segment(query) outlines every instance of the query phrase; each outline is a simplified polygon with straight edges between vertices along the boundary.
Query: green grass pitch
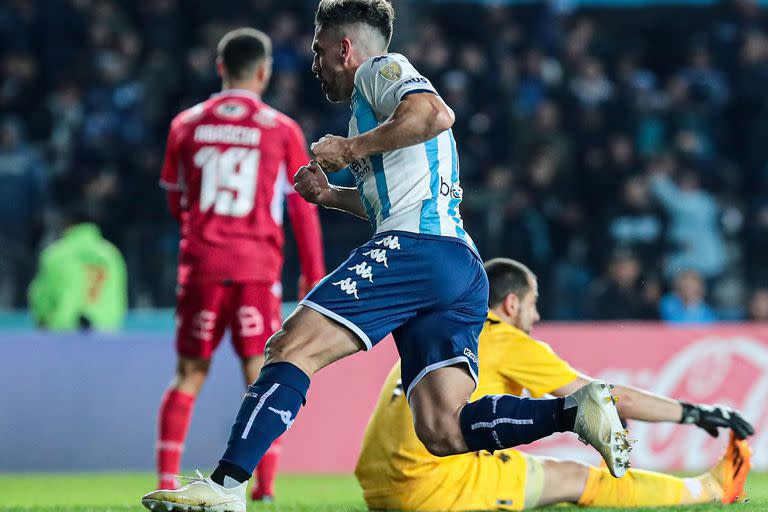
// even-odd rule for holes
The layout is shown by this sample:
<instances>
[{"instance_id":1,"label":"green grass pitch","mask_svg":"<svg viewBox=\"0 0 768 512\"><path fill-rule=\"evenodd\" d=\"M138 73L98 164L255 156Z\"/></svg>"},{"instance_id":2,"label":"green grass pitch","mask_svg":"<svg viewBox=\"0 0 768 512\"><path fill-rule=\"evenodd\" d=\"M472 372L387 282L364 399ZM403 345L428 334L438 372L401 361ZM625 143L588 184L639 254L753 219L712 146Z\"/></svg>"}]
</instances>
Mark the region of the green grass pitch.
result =
<instances>
[{"instance_id":1,"label":"green grass pitch","mask_svg":"<svg viewBox=\"0 0 768 512\"><path fill-rule=\"evenodd\" d=\"M30 512L34 511L51 512L138 512L144 510L139 503L139 498L154 486L154 475L146 473L93 473L33 474L0 474L0 511ZM351 475L288 475L277 478L277 502L271 505L253 504L249 505L249 512L272 512L337 511L356 512L366 510L359 488ZM737 503L728 509L734 512L747 512L768 511L768 473L754 473L747 482L748 497L746 502ZM691 512L725 510L722 505L704 505L691 507L668 507L649 509L659 512L684 509ZM562 507L553 508L539 510L560 511ZM590 509L616 511L630 509Z\"/></svg>"}]
</instances>

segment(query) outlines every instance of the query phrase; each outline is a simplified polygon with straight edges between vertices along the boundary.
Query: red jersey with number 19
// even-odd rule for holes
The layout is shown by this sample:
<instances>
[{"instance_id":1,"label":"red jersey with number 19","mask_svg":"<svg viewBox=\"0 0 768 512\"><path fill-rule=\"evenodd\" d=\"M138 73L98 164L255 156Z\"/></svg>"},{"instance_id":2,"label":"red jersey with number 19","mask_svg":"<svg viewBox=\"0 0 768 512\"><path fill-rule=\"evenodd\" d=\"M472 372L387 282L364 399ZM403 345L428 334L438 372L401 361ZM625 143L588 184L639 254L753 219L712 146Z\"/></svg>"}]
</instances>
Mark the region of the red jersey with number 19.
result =
<instances>
[{"instance_id":1,"label":"red jersey with number 19","mask_svg":"<svg viewBox=\"0 0 768 512\"><path fill-rule=\"evenodd\" d=\"M180 284L230 280L234 282L279 282L283 259L283 205L287 195L290 215L299 250L303 274L310 283L320 279L324 272L319 223L315 206L303 201L293 190L293 173L308 161L304 137L299 127L292 119L263 103L258 96L248 91L226 90L179 114L171 124L160 184L169 191L170 208L181 222L181 235L178 278Z\"/></svg>"}]
</instances>

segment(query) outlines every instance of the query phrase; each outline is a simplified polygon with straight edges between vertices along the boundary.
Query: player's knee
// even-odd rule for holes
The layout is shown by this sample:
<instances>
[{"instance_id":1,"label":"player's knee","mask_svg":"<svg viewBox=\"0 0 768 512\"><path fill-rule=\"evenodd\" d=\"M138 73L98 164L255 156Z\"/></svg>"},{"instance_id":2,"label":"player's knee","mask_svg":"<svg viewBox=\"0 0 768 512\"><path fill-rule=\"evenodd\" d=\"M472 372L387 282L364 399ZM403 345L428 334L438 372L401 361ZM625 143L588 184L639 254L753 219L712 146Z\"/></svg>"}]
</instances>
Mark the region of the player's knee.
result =
<instances>
[{"instance_id":1,"label":"player's knee","mask_svg":"<svg viewBox=\"0 0 768 512\"><path fill-rule=\"evenodd\" d=\"M210 366L210 359L196 358L183 358L179 360L177 368L177 376L181 378L194 378L205 377L208 373Z\"/></svg>"},{"instance_id":2,"label":"player's knee","mask_svg":"<svg viewBox=\"0 0 768 512\"><path fill-rule=\"evenodd\" d=\"M202 387L207 377L210 366L210 359L194 358L182 358L178 362L174 387L183 392L196 395Z\"/></svg>"},{"instance_id":3,"label":"player's knee","mask_svg":"<svg viewBox=\"0 0 768 512\"><path fill-rule=\"evenodd\" d=\"M281 354L283 350L280 340L284 332L281 328L269 337L266 343L264 353L265 358L265 362L271 362L277 359Z\"/></svg>"},{"instance_id":4,"label":"player's knee","mask_svg":"<svg viewBox=\"0 0 768 512\"><path fill-rule=\"evenodd\" d=\"M283 327L271 336L267 342L265 349L265 363L286 362L290 362L298 365L303 368L307 361L306 348L306 344L302 337L295 335L289 320L284 323Z\"/></svg>"},{"instance_id":5,"label":"player's knee","mask_svg":"<svg viewBox=\"0 0 768 512\"><path fill-rule=\"evenodd\" d=\"M415 421L414 425L417 436L430 454L440 457L455 455L466 451L466 444L457 421L451 421L447 419L434 418L429 420L425 420Z\"/></svg>"},{"instance_id":6,"label":"player's knee","mask_svg":"<svg viewBox=\"0 0 768 512\"><path fill-rule=\"evenodd\" d=\"M265 347L265 358L266 362L273 362L290 360L292 354L296 352L296 344L294 339L284 325L281 329L276 332L269 338Z\"/></svg>"},{"instance_id":7,"label":"player's knee","mask_svg":"<svg viewBox=\"0 0 768 512\"><path fill-rule=\"evenodd\" d=\"M541 478L543 481L545 490L543 502L538 503L541 505L564 501L576 501L582 494L585 488L590 471L590 466L579 462L547 458L537 459L541 469ZM551 489L547 484L549 482L557 482L556 490ZM547 499L547 495L554 495L554 498Z\"/></svg>"}]
</instances>

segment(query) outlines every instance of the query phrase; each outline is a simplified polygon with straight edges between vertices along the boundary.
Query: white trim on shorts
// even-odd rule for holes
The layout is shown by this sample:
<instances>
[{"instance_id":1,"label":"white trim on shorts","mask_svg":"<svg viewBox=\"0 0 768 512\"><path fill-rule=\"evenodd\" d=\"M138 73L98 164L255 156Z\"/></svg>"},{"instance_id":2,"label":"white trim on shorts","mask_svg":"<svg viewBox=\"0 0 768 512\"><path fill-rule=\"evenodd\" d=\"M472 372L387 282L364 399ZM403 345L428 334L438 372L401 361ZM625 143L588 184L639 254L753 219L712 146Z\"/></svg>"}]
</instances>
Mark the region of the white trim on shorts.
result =
<instances>
[{"instance_id":1,"label":"white trim on shorts","mask_svg":"<svg viewBox=\"0 0 768 512\"><path fill-rule=\"evenodd\" d=\"M477 388L478 382L478 377L472 368L469 360L466 356L458 356L432 364L424 368L415 378L410 384L406 392L406 399L409 404L409 401L411 392L417 383L426 376L429 372L462 362L466 363L470 373L475 382L475 389Z\"/></svg>"},{"instance_id":2,"label":"white trim on shorts","mask_svg":"<svg viewBox=\"0 0 768 512\"><path fill-rule=\"evenodd\" d=\"M365 344L365 351L369 350L373 347L371 341L364 331L363 331L356 325L349 320L326 308L316 303L306 299L303 299L299 304L310 308L332 319L346 327L359 337L358 338Z\"/></svg>"}]
</instances>

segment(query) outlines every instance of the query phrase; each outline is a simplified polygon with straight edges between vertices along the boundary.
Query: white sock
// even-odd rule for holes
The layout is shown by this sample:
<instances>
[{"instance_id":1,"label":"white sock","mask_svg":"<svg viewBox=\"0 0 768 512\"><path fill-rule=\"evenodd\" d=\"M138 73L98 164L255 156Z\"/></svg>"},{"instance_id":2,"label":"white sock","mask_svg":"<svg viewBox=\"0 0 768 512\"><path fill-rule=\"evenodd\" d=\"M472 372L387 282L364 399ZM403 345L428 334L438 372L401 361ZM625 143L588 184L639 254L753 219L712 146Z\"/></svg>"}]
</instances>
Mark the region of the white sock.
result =
<instances>
[{"instance_id":1,"label":"white sock","mask_svg":"<svg viewBox=\"0 0 768 512\"><path fill-rule=\"evenodd\" d=\"M223 487L227 489L230 489L235 488L243 484L240 482L233 478L229 476L225 476L223 482Z\"/></svg>"}]
</instances>

